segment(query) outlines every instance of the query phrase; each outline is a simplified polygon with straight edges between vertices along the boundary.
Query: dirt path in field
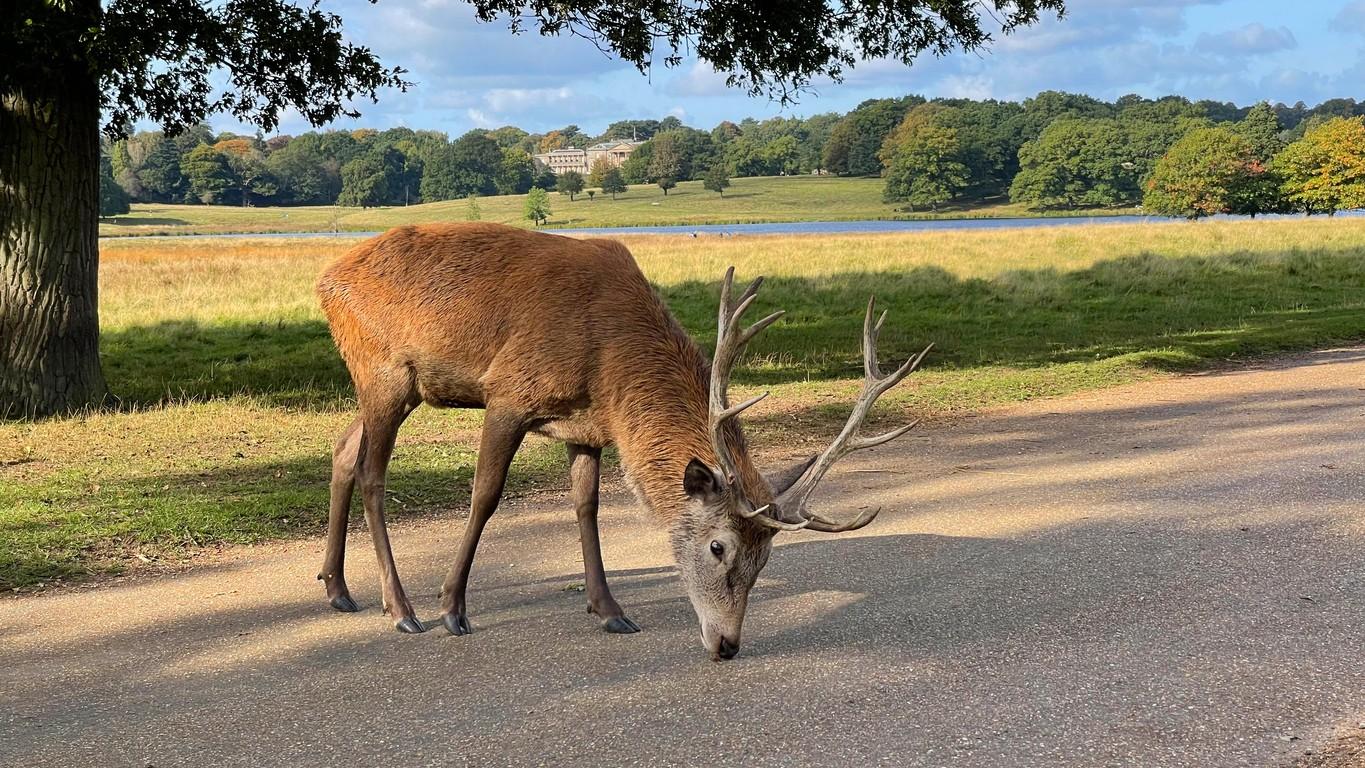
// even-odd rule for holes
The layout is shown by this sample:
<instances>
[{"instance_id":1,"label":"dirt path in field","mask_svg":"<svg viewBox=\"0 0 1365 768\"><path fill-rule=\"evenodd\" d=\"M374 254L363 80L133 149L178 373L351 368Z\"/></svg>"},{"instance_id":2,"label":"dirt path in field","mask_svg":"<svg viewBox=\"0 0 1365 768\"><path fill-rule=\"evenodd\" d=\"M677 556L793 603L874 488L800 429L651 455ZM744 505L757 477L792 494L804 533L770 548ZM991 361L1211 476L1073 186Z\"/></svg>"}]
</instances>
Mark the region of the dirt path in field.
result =
<instances>
[{"instance_id":1,"label":"dirt path in field","mask_svg":"<svg viewBox=\"0 0 1365 768\"><path fill-rule=\"evenodd\" d=\"M350 582L365 611L349 616L330 611L315 580L321 540L237 550L215 565L172 577L134 579L65 593L0 601L0 766L514 765L1281 766L1356 766L1365 697L1365 347L1296 356L1243 370L1162 381L1012 408L915 434L832 474L822 497L830 511L880 503L888 510L870 528L850 535L785 534L752 598L741 657L725 665L707 661L698 644L696 622L670 568L665 538L620 494L605 500L603 536L617 596L645 632L608 637L584 613L576 529L563 498L509 504L489 526L470 587L474 636L398 635L378 612L373 556L363 531L351 536ZM399 565L425 619L437 618L436 591L459 534L456 523L439 520L411 523L394 532Z\"/></svg>"}]
</instances>

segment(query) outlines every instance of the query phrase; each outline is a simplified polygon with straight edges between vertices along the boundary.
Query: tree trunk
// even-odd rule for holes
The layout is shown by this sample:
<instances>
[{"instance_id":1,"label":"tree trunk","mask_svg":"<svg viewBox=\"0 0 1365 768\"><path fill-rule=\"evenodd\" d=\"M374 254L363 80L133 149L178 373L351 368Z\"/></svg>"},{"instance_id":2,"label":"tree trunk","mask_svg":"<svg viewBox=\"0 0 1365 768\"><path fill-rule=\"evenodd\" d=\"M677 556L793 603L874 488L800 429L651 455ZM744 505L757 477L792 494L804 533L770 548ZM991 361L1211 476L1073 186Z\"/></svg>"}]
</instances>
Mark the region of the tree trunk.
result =
<instances>
[{"instance_id":1,"label":"tree trunk","mask_svg":"<svg viewBox=\"0 0 1365 768\"><path fill-rule=\"evenodd\" d=\"M29 418L63 413L102 402L106 392L98 352L98 320L97 316L99 119L98 84L72 79L49 88L45 84L26 91L0 94L0 417Z\"/></svg>"}]
</instances>

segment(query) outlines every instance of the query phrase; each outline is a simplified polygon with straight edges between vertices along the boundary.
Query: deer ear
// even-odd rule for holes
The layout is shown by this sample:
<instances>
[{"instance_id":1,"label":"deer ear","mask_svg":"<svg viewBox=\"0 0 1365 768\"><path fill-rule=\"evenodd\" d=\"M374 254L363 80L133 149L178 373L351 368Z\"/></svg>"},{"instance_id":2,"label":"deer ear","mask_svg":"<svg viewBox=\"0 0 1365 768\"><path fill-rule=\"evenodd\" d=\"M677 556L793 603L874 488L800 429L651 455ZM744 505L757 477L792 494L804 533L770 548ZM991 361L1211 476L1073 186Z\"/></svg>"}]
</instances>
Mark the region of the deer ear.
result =
<instances>
[{"instance_id":1,"label":"deer ear","mask_svg":"<svg viewBox=\"0 0 1365 768\"><path fill-rule=\"evenodd\" d=\"M780 495L790 488L818 458L818 453L805 460L784 469L764 476L775 495Z\"/></svg>"},{"instance_id":2,"label":"deer ear","mask_svg":"<svg viewBox=\"0 0 1365 768\"><path fill-rule=\"evenodd\" d=\"M710 502L721 496L725 489L725 484L719 473L714 470L698 459L693 458L686 467L683 480L683 488L688 497L699 501Z\"/></svg>"}]
</instances>

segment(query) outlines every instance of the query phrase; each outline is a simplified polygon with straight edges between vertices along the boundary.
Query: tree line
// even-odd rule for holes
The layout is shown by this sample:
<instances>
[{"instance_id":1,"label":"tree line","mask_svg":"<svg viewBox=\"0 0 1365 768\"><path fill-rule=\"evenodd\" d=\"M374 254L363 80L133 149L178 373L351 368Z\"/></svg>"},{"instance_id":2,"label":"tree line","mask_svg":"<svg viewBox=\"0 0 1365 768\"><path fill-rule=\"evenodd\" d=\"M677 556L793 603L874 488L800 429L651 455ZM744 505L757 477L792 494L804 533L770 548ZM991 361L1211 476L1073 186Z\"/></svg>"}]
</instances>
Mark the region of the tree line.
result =
<instances>
[{"instance_id":1,"label":"tree line","mask_svg":"<svg viewBox=\"0 0 1365 768\"><path fill-rule=\"evenodd\" d=\"M203 123L175 136L146 130L102 146L101 207L105 216L126 211L128 202L246 205L396 205L559 188L572 196L590 185L614 196L631 184L658 184L665 194L679 181L699 179L720 193L731 177L824 173L885 178L885 198L914 210L954 203L1009 199L1041 210L1144 205L1158 212L1185 215L1232 211L1323 210L1355 199L1350 192L1333 204L1325 201L1334 193L1301 189L1315 158L1327 151L1339 166L1341 152L1365 153L1365 148L1347 141L1365 113L1365 103L1336 98L1313 107L1263 103L1247 107L1171 96L1158 99L1126 96L1109 103L1080 94L1046 91L1022 102L906 97L868 100L848 113L722 122L708 131L686 126L677 118L617 121L595 136L574 125L536 135L513 126L472 130L452 141L442 132L410 129L327 131L269 137L216 133ZM537 169L532 154L614 140L644 141L619 170L600 164L585 178ZM1215 171L1199 165L1205 157L1221 158Z\"/></svg>"},{"instance_id":2,"label":"tree line","mask_svg":"<svg viewBox=\"0 0 1365 768\"><path fill-rule=\"evenodd\" d=\"M461 198L476 195L522 194L538 182L553 185L553 175L537 170L524 140L527 134L512 127L491 131L472 131L451 142L443 132L405 129L309 132L298 136L256 137L214 132L202 123L172 138L159 131L144 131L105 145L102 173L103 213L132 202L244 205L307 205L384 206Z\"/></svg>"},{"instance_id":3,"label":"tree line","mask_svg":"<svg viewBox=\"0 0 1365 768\"><path fill-rule=\"evenodd\" d=\"M1194 217L1223 213L1251 214L1282 212L1326 213L1365 206L1365 104L1338 98L1311 108L1260 103L1247 108L1169 97L1153 100L1128 95L1111 104L1072 94L1045 92L1022 104L944 100L917 103L907 109L876 150L886 182L885 199L915 207L934 208L947 203L1005 198L1041 211L1138 206L1157 214Z\"/></svg>"}]
</instances>

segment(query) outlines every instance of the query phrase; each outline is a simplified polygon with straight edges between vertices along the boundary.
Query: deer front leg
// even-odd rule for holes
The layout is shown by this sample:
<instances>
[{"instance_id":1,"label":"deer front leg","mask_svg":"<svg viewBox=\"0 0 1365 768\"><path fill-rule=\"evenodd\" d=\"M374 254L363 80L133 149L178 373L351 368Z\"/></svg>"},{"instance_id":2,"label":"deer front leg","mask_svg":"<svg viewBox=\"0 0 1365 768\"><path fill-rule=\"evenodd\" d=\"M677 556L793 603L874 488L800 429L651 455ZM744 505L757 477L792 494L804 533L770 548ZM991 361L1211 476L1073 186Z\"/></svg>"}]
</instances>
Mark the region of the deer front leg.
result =
<instances>
[{"instance_id":1,"label":"deer front leg","mask_svg":"<svg viewBox=\"0 0 1365 768\"><path fill-rule=\"evenodd\" d=\"M426 627L416 617L414 609L401 584L394 559L385 521L384 502L387 470L399 427L414 406L399 399L374 403L362 398L362 429L356 477L360 486L367 525L370 530L379 565L383 610L396 620L396 628L402 633L413 634L424 632Z\"/></svg>"},{"instance_id":2,"label":"deer front leg","mask_svg":"<svg viewBox=\"0 0 1365 768\"><path fill-rule=\"evenodd\" d=\"M484 527L493 514L504 488L507 474L511 461L525 434L525 421L519 416L505 412L489 409L486 413L476 465L471 501L471 512L457 554L456 560L446 578L442 588L442 622L450 633L459 636L473 633L466 614L466 588L474 556Z\"/></svg>"},{"instance_id":3,"label":"deer front leg","mask_svg":"<svg viewBox=\"0 0 1365 768\"><path fill-rule=\"evenodd\" d=\"M624 611L612 595L606 580L600 545L597 521L599 502L600 465L601 449L567 443L570 468L571 486L583 552L585 584L589 602L588 611L602 618L602 628L609 633L629 634L640 631L640 627L624 615Z\"/></svg>"},{"instance_id":4,"label":"deer front leg","mask_svg":"<svg viewBox=\"0 0 1365 768\"><path fill-rule=\"evenodd\" d=\"M345 431L336 443L333 454L333 470L331 483L328 530L324 560L318 579L324 582L330 604L338 611L353 612L360 610L350 595L344 577L344 561L347 529L360 447L362 442L362 421L358 417Z\"/></svg>"}]
</instances>

